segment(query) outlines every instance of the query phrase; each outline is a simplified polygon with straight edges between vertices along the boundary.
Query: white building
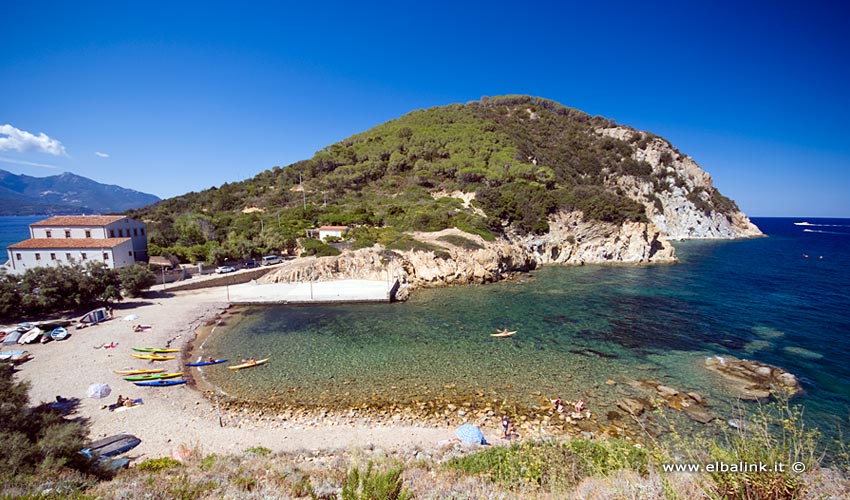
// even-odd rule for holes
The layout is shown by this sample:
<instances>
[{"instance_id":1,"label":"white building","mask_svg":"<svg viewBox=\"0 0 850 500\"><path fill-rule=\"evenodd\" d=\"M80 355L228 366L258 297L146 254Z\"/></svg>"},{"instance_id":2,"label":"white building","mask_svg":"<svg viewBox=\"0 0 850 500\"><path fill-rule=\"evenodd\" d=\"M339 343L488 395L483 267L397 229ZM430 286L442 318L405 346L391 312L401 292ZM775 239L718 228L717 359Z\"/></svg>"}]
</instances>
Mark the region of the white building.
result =
<instances>
[{"instance_id":1,"label":"white building","mask_svg":"<svg viewBox=\"0 0 850 500\"><path fill-rule=\"evenodd\" d=\"M334 237L341 238L348 232L349 228L348 226L322 226L318 228L319 239L323 241L328 237Z\"/></svg>"},{"instance_id":2,"label":"white building","mask_svg":"<svg viewBox=\"0 0 850 500\"><path fill-rule=\"evenodd\" d=\"M146 226L141 222L122 216L57 216L30 225L30 239L9 246L7 250L9 259L5 265L7 272L14 274L21 274L33 267L55 266L90 261L102 262L113 269L131 265L137 261L147 260L147 243Z\"/></svg>"}]
</instances>

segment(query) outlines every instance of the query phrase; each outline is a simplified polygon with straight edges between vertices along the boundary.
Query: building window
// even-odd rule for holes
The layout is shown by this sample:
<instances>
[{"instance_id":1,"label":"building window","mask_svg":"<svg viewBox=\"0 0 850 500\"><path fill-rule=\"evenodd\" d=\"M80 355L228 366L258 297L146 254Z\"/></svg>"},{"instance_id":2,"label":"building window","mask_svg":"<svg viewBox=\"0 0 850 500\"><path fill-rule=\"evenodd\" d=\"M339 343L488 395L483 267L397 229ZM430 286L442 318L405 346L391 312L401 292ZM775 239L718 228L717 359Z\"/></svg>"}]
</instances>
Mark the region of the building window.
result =
<instances>
[{"instance_id":1,"label":"building window","mask_svg":"<svg viewBox=\"0 0 850 500\"><path fill-rule=\"evenodd\" d=\"M81 255L81 259L83 260L87 260L87 254L84 252L82 252Z\"/></svg>"},{"instance_id":2,"label":"building window","mask_svg":"<svg viewBox=\"0 0 850 500\"><path fill-rule=\"evenodd\" d=\"M133 251L129 251L128 253L130 257L131 256L132 258L133 254Z\"/></svg>"},{"instance_id":3,"label":"building window","mask_svg":"<svg viewBox=\"0 0 850 500\"><path fill-rule=\"evenodd\" d=\"M108 261L109 259L109 253L105 252L103 254L103 259L104 261Z\"/></svg>"},{"instance_id":4,"label":"building window","mask_svg":"<svg viewBox=\"0 0 850 500\"><path fill-rule=\"evenodd\" d=\"M54 253L50 253L50 256L51 260L56 260L56 254Z\"/></svg>"},{"instance_id":5,"label":"building window","mask_svg":"<svg viewBox=\"0 0 850 500\"><path fill-rule=\"evenodd\" d=\"M71 253L69 252L65 254L66 256L66 260L71 261L72 259Z\"/></svg>"},{"instance_id":6,"label":"building window","mask_svg":"<svg viewBox=\"0 0 850 500\"><path fill-rule=\"evenodd\" d=\"M118 231L119 237L123 237L123 229L119 229Z\"/></svg>"},{"instance_id":7,"label":"building window","mask_svg":"<svg viewBox=\"0 0 850 500\"><path fill-rule=\"evenodd\" d=\"M133 237L138 236L138 230L139 229L135 228L133 230Z\"/></svg>"},{"instance_id":8,"label":"building window","mask_svg":"<svg viewBox=\"0 0 850 500\"><path fill-rule=\"evenodd\" d=\"M35 253L35 258L37 261L41 260L40 253Z\"/></svg>"},{"instance_id":9,"label":"building window","mask_svg":"<svg viewBox=\"0 0 850 500\"><path fill-rule=\"evenodd\" d=\"M110 234L110 238L114 238L115 236L114 230L110 229L109 234Z\"/></svg>"},{"instance_id":10,"label":"building window","mask_svg":"<svg viewBox=\"0 0 850 500\"><path fill-rule=\"evenodd\" d=\"M71 238L71 232L70 230L66 230L64 231L65 235L65 238Z\"/></svg>"},{"instance_id":11,"label":"building window","mask_svg":"<svg viewBox=\"0 0 850 500\"><path fill-rule=\"evenodd\" d=\"M91 238L91 231L89 230L85 230L85 237L87 238Z\"/></svg>"},{"instance_id":12,"label":"building window","mask_svg":"<svg viewBox=\"0 0 850 500\"><path fill-rule=\"evenodd\" d=\"M46 238L51 238L52 236L52 234L50 230L46 230Z\"/></svg>"},{"instance_id":13,"label":"building window","mask_svg":"<svg viewBox=\"0 0 850 500\"><path fill-rule=\"evenodd\" d=\"M16 253L16 260L20 261L21 259L22 261L22 257L21 253Z\"/></svg>"},{"instance_id":14,"label":"building window","mask_svg":"<svg viewBox=\"0 0 850 500\"><path fill-rule=\"evenodd\" d=\"M145 230L146 229L142 228L139 230L141 231L141 235L144 236L145 234Z\"/></svg>"}]
</instances>

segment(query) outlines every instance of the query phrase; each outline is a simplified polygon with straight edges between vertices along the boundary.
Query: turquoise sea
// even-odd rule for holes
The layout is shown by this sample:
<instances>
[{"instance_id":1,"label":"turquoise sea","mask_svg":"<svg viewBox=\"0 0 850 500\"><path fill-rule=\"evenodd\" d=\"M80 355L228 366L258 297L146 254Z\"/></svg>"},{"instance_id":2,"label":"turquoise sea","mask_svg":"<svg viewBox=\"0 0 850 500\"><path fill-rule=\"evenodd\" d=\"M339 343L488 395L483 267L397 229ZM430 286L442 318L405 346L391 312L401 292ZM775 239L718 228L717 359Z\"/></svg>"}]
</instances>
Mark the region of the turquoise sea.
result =
<instances>
[{"instance_id":1,"label":"turquoise sea","mask_svg":"<svg viewBox=\"0 0 850 500\"><path fill-rule=\"evenodd\" d=\"M362 404L416 406L425 401L498 404L521 409L543 404L548 398L584 399L593 410L605 412L619 399L635 395L628 381L649 378L683 390L703 392L716 413L730 415L736 402L717 378L702 368L706 356L731 355L778 365L800 377L805 391L794 400L805 405L805 416L829 434L848 424L850 398L850 219L758 218L753 220L769 237L735 241L676 242L680 265L547 267L512 282L417 291L408 302L393 304L296 307L276 306L247 309L217 329L205 343L205 354L235 359L272 357L269 365L233 374L225 370L205 370L205 377L223 391L243 398L308 406L343 407ZM499 327L519 331L513 338L499 339L488 336Z\"/></svg>"}]
</instances>

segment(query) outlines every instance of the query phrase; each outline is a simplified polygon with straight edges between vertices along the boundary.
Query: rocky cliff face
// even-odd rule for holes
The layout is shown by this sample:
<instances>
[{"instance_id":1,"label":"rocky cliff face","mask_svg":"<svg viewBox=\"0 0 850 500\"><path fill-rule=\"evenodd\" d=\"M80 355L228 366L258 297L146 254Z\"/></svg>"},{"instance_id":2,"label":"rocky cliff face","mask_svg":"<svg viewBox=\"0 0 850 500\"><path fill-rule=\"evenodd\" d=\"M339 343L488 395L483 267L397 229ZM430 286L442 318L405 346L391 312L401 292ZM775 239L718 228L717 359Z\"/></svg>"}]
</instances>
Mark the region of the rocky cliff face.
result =
<instances>
[{"instance_id":1,"label":"rocky cliff face","mask_svg":"<svg viewBox=\"0 0 850 500\"><path fill-rule=\"evenodd\" d=\"M674 249L653 223L627 222L621 225L606 223L585 221L580 212L556 213L550 220L550 229L547 234L540 236L528 236L515 239L517 244L531 253L532 257L540 264L556 263L577 265L602 263L613 264L667 263L676 261Z\"/></svg>"},{"instance_id":2,"label":"rocky cliff face","mask_svg":"<svg viewBox=\"0 0 850 500\"><path fill-rule=\"evenodd\" d=\"M653 177L659 180L655 183L641 182L631 175L612 176L607 183L613 187L621 189L630 197L645 205L647 217L656 225L666 239L674 240L691 239L729 239L759 236L763 234L734 203L720 194L713 185L711 177L688 156L682 154L664 139L625 127L619 126L596 130L598 134L622 140L634 144L633 158L638 161L644 161L651 166Z\"/></svg>"}]
</instances>

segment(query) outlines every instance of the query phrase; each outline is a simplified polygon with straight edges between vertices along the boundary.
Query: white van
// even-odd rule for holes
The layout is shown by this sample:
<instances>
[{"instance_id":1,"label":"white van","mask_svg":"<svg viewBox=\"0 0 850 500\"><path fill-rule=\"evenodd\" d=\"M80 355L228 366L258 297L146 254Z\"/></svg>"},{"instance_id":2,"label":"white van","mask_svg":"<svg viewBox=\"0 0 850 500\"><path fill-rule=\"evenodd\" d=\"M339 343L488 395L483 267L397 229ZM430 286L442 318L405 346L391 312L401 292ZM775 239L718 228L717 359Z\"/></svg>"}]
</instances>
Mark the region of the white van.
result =
<instances>
[{"instance_id":1,"label":"white van","mask_svg":"<svg viewBox=\"0 0 850 500\"><path fill-rule=\"evenodd\" d=\"M261 265L265 266L282 263L282 258L276 255L270 255L262 257Z\"/></svg>"}]
</instances>

